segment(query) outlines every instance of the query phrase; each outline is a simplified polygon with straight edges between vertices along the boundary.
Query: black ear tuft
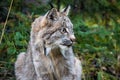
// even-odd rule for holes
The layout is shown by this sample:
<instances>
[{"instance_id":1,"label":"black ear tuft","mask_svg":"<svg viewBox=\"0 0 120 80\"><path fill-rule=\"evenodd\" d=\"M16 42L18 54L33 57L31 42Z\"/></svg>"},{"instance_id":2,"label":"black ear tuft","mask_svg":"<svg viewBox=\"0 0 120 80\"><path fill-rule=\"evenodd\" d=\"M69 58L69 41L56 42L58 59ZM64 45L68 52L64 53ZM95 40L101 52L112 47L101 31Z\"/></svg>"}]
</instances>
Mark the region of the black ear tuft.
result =
<instances>
[{"instance_id":1,"label":"black ear tuft","mask_svg":"<svg viewBox=\"0 0 120 80\"><path fill-rule=\"evenodd\" d=\"M70 6L69 4L66 8L62 9L62 12L66 14L64 15L68 15L68 14L70 10Z\"/></svg>"},{"instance_id":2,"label":"black ear tuft","mask_svg":"<svg viewBox=\"0 0 120 80\"><path fill-rule=\"evenodd\" d=\"M68 4L67 6L64 10L63 12L66 12L69 6Z\"/></svg>"},{"instance_id":3,"label":"black ear tuft","mask_svg":"<svg viewBox=\"0 0 120 80\"><path fill-rule=\"evenodd\" d=\"M54 6L52 2L49 2L49 4L51 8L51 9L55 7Z\"/></svg>"}]
</instances>

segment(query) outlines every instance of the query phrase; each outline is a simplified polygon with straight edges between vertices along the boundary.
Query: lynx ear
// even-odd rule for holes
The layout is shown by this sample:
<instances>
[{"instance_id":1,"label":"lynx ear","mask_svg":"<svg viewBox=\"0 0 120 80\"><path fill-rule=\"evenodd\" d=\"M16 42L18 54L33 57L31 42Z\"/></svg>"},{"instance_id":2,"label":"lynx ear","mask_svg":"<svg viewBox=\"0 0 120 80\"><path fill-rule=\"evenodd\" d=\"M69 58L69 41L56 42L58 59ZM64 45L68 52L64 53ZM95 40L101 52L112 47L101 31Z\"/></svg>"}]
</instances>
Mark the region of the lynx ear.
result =
<instances>
[{"instance_id":1,"label":"lynx ear","mask_svg":"<svg viewBox=\"0 0 120 80\"><path fill-rule=\"evenodd\" d=\"M53 8L47 13L46 18L51 20L54 21L58 19L58 14L57 9Z\"/></svg>"},{"instance_id":2,"label":"lynx ear","mask_svg":"<svg viewBox=\"0 0 120 80\"><path fill-rule=\"evenodd\" d=\"M65 8L61 10L63 11L60 12L62 12L66 15L68 15L70 10L70 5Z\"/></svg>"},{"instance_id":3,"label":"lynx ear","mask_svg":"<svg viewBox=\"0 0 120 80\"><path fill-rule=\"evenodd\" d=\"M58 19L58 14L57 9L53 8L51 10L46 13L43 17L41 21L41 26L44 27L47 23L48 20L55 21Z\"/></svg>"}]
</instances>

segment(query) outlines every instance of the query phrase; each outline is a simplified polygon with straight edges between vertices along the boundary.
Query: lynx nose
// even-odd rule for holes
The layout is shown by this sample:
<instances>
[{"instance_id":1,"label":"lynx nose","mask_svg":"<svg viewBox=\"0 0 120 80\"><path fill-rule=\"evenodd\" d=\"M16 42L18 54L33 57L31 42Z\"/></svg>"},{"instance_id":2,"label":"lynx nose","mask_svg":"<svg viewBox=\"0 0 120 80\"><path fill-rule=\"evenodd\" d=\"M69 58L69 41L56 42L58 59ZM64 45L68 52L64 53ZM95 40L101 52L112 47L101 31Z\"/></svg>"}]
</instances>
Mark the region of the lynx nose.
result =
<instances>
[{"instance_id":1,"label":"lynx nose","mask_svg":"<svg viewBox=\"0 0 120 80\"><path fill-rule=\"evenodd\" d=\"M74 43L70 40L67 39L63 40L63 45L68 46L68 47L72 45Z\"/></svg>"},{"instance_id":2,"label":"lynx nose","mask_svg":"<svg viewBox=\"0 0 120 80\"><path fill-rule=\"evenodd\" d=\"M72 42L75 42L76 40L75 36L73 35L71 35L70 38Z\"/></svg>"}]
</instances>

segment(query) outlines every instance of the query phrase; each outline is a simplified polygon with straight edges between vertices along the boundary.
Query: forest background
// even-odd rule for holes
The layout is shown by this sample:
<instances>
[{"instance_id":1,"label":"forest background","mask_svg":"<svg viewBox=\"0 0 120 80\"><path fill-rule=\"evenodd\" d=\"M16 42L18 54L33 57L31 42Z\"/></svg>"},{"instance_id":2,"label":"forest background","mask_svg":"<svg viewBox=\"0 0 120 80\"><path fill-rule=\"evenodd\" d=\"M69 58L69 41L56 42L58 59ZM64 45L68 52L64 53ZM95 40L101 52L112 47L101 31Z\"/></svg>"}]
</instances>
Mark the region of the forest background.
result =
<instances>
[{"instance_id":1,"label":"forest background","mask_svg":"<svg viewBox=\"0 0 120 80\"><path fill-rule=\"evenodd\" d=\"M77 42L73 47L74 49L75 54L82 62L83 71L83 75L82 76L83 80L120 80L120 0L1 0L0 3L0 80L15 80L14 71L14 63L18 54L21 52L26 51L29 40L30 31L31 25L35 18L39 17L40 15L44 15L47 11L51 9L51 4L52 4L58 9L64 8L65 7L70 4L71 6L71 11L69 15L70 18L74 26L74 30ZM10 13L7 20L7 18L8 14L10 10Z\"/></svg>"}]
</instances>

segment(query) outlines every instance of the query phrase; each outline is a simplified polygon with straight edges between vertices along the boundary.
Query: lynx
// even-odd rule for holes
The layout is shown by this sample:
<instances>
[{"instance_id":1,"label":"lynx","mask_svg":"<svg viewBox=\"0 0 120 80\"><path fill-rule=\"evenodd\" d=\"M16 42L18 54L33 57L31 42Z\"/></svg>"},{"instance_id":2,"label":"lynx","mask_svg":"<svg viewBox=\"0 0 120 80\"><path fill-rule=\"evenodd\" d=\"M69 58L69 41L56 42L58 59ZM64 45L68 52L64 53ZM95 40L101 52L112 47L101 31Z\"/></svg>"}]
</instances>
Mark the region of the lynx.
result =
<instances>
[{"instance_id":1,"label":"lynx","mask_svg":"<svg viewBox=\"0 0 120 80\"><path fill-rule=\"evenodd\" d=\"M66 7L68 8L64 8L62 11L58 12L56 8L53 8L49 11L43 16L38 17L32 24L30 39L28 47L27 52L23 52L19 54L15 63L15 71L16 79L19 80L81 80L81 77L82 69L80 60L76 57L74 55L73 51L72 46L75 40L75 38L73 30L73 25L67 15L68 15L70 7Z\"/></svg>"}]
</instances>

